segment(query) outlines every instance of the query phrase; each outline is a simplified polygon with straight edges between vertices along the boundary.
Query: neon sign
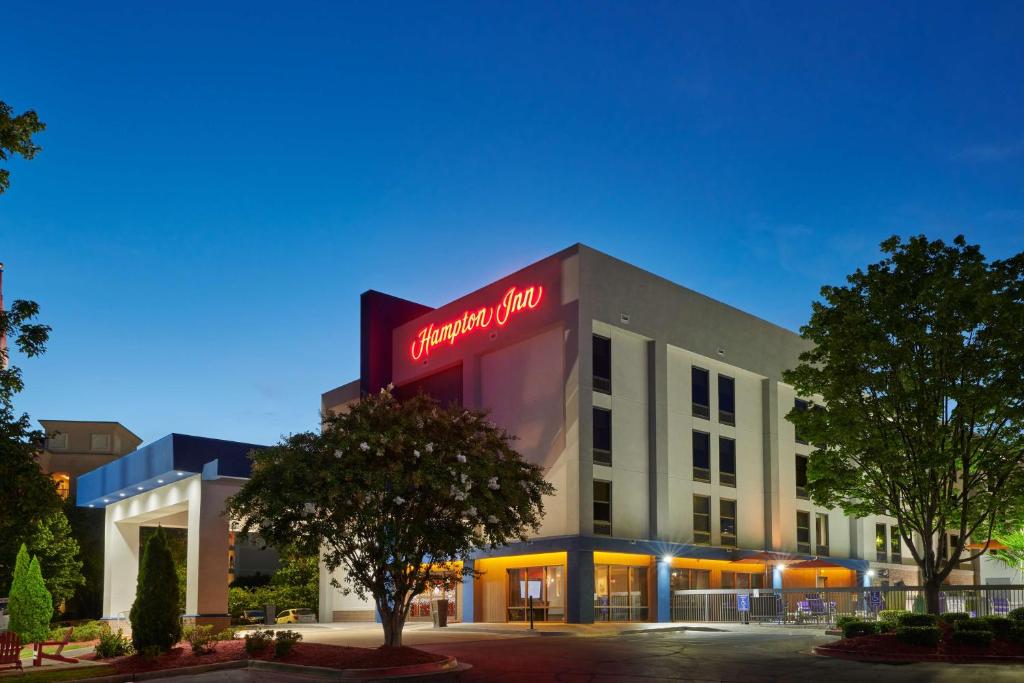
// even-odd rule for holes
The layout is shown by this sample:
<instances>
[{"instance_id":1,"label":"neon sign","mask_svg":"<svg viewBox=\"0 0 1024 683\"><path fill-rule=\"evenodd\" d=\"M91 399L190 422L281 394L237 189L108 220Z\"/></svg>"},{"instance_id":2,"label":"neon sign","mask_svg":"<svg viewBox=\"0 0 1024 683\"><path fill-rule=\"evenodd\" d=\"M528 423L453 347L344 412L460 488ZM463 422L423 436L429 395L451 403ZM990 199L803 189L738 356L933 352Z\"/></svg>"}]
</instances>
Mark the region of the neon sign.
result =
<instances>
[{"instance_id":1,"label":"neon sign","mask_svg":"<svg viewBox=\"0 0 1024 683\"><path fill-rule=\"evenodd\" d=\"M438 326L431 323L419 331L411 345L410 353L413 361L429 355L431 349L444 343L454 345L457 339L468 333L488 328L492 323L504 327L512 315L527 310L535 309L541 301L543 294L543 287L538 285L521 290L514 286L507 290L497 305L464 312L462 316Z\"/></svg>"}]
</instances>

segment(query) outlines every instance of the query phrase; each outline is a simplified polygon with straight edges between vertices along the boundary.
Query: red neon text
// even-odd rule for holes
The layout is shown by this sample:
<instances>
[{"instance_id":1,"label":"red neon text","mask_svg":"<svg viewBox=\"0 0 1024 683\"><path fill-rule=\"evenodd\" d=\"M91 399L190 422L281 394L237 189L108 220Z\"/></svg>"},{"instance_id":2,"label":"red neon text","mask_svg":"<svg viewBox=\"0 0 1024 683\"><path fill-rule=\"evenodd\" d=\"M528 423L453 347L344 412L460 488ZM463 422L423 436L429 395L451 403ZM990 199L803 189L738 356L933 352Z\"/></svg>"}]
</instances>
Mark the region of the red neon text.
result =
<instances>
[{"instance_id":1,"label":"red neon text","mask_svg":"<svg viewBox=\"0 0 1024 683\"><path fill-rule=\"evenodd\" d=\"M411 346L411 358L416 360L429 355L431 349L446 342L450 345L454 345L455 341L464 334L489 327L493 322L500 326L504 326L512 315L521 311L535 309L542 299L543 287L533 286L520 290L513 286L507 290L501 300L496 306L482 307L476 310L464 312L462 316L438 326L431 323L419 331Z\"/></svg>"}]
</instances>

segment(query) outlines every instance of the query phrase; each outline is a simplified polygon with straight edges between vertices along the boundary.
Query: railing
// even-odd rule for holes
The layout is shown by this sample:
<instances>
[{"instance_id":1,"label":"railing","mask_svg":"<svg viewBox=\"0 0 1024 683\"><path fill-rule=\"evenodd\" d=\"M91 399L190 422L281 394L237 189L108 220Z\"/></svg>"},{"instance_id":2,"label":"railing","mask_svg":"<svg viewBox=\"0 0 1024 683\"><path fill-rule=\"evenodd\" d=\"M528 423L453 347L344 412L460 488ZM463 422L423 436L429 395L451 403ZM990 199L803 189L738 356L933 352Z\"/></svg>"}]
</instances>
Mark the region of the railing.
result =
<instances>
[{"instance_id":1,"label":"railing","mask_svg":"<svg viewBox=\"0 0 1024 683\"><path fill-rule=\"evenodd\" d=\"M849 615L872 620L883 610L906 610L920 613L926 611L924 587L890 587L811 589L722 589L674 591L671 596L671 617L673 621L698 622L731 622L830 623L838 616ZM1006 616L1009 611L1024 606L1024 585L987 585L983 586L946 586L940 593L940 612L965 612L975 616ZM739 595L748 596L749 612L738 611Z\"/></svg>"}]
</instances>

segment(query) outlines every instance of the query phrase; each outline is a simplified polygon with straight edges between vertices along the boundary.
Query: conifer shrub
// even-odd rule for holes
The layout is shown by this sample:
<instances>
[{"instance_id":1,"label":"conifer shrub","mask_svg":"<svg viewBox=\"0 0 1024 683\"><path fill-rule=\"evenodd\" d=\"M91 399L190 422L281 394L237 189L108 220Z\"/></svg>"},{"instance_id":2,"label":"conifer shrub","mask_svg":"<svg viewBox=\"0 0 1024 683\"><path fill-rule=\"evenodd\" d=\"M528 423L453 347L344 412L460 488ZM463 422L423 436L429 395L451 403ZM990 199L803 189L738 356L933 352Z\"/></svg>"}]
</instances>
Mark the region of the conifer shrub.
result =
<instances>
[{"instance_id":1,"label":"conifer shrub","mask_svg":"<svg viewBox=\"0 0 1024 683\"><path fill-rule=\"evenodd\" d=\"M18 635L24 644L48 640L50 631L49 626L53 611L52 598L45 585L38 561L34 557L30 559L25 544L22 544L16 559L15 569L11 586L8 605L9 618L8 629Z\"/></svg>"},{"instance_id":2,"label":"conifer shrub","mask_svg":"<svg viewBox=\"0 0 1024 683\"><path fill-rule=\"evenodd\" d=\"M129 615L132 628L132 644L136 652L149 655L156 649L158 653L167 651L181 639L182 627L178 604L178 579L172 555L167 545L166 535L161 527L146 542L139 569L136 598Z\"/></svg>"}]
</instances>

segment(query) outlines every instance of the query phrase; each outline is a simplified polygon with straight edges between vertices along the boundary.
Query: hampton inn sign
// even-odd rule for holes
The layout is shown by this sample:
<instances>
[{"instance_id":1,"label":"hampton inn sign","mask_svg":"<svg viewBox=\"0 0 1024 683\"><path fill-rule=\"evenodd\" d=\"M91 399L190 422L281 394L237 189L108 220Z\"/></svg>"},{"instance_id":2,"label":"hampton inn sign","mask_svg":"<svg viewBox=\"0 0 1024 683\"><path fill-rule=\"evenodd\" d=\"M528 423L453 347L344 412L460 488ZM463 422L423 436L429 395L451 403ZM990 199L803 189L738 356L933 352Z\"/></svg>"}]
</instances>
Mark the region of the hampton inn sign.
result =
<instances>
[{"instance_id":1,"label":"hampton inn sign","mask_svg":"<svg viewBox=\"0 0 1024 683\"><path fill-rule=\"evenodd\" d=\"M543 295L543 286L535 285L521 290L514 286L509 288L497 304L490 306L484 306L472 311L467 310L462 315L441 325L429 324L418 331L411 345L410 354L414 361L429 355L431 349L444 343L454 345L458 339L464 335L487 328L493 323L504 327L514 314L535 309L541 302Z\"/></svg>"}]
</instances>

